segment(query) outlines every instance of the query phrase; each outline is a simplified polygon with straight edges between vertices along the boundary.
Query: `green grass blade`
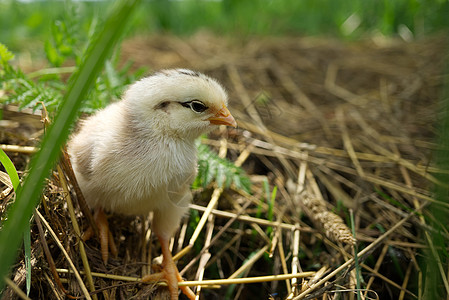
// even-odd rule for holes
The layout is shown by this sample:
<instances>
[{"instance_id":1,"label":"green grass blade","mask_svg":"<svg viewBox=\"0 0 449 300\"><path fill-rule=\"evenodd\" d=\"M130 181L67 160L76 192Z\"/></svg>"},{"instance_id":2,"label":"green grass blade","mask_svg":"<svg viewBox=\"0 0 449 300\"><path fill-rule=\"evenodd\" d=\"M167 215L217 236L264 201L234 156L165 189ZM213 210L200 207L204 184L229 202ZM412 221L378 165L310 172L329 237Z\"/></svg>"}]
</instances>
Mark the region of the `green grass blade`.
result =
<instances>
[{"instance_id":1,"label":"green grass blade","mask_svg":"<svg viewBox=\"0 0 449 300\"><path fill-rule=\"evenodd\" d=\"M26 275L26 294L28 297L30 292L31 286L31 227L30 222L28 222L23 232L24 250L24 256Z\"/></svg>"},{"instance_id":2,"label":"green grass blade","mask_svg":"<svg viewBox=\"0 0 449 300\"><path fill-rule=\"evenodd\" d=\"M277 195L277 186L274 186L273 190L272 190L270 198L266 200L268 200L268 209L267 218L269 221L273 221L274 211L276 195ZM272 236L271 235L273 231L273 227L269 226L268 228L267 226L266 232L268 236Z\"/></svg>"},{"instance_id":3,"label":"green grass blade","mask_svg":"<svg viewBox=\"0 0 449 300\"><path fill-rule=\"evenodd\" d=\"M4 167L9 176L13 186L14 190L17 191L17 189L20 183L18 174L14 165L7 155L6 154L1 148L0 150L0 162Z\"/></svg>"},{"instance_id":4,"label":"green grass blade","mask_svg":"<svg viewBox=\"0 0 449 300\"><path fill-rule=\"evenodd\" d=\"M26 280L26 285L27 297L30 291L31 285L31 245L30 224L28 221L23 232L24 236L24 250L25 258ZM20 183L19 177L16 169L13 163L2 149L0 149L0 162L4 167L9 176L13 186L15 192L17 190Z\"/></svg>"},{"instance_id":5,"label":"green grass blade","mask_svg":"<svg viewBox=\"0 0 449 300\"><path fill-rule=\"evenodd\" d=\"M356 274L356 280L357 300L361 300L361 279L362 281L360 267L358 259L358 248L356 243L354 246L354 259ZM354 211L350 210L350 216L352 233L354 238L356 237L355 222L353 212Z\"/></svg>"},{"instance_id":6,"label":"green grass blade","mask_svg":"<svg viewBox=\"0 0 449 300\"><path fill-rule=\"evenodd\" d=\"M117 2L93 41L91 42L86 55L79 69L72 77L66 94L57 116L42 141L40 149L33 158L30 164L30 173L25 179L24 184L18 188L16 200L7 212L7 218L0 233L0 291L4 285L4 277L7 273L17 254L17 250L20 245L21 233L25 229L32 212L40 197L44 180L48 175L59 155L60 149L68 136L70 127L77 117L77 113L87 93L102 69L105 61L109 56L118 41L131 14L141 1L137 0Z\"/></svg>"},{"instance_id":7,"label":"green grass blade","mask_svg":"<svg viewBox=\"0 0 449 300\"><path fill-rule=\"evenodd\" d=\"M449 293L449 285L447 277L448 260L449 254L447 250L448 241L442 234L448 230L447 220L449 219L448 210L442 209L434 204L430 204L429 211L434 220L429 220L428 224L435 229L429 233L425 232L429 249L423 252L424 262L423 270L426 270L426 280L423 288L424 292L423 299L441 299L446 298ZM439 117L438 132L438 147L434 154L437 167L441 169L445 168L449 168L449 78L449 60L446 61L444 76L445 79L440 101L441 105L438 113ZM448 196L449 192L446 186L435 185L434 190L436 198L439 202L449 202ZM449 174L441 173L436 176L439 181L444 182L449 182Z\"/></svg>"}]
</instances>

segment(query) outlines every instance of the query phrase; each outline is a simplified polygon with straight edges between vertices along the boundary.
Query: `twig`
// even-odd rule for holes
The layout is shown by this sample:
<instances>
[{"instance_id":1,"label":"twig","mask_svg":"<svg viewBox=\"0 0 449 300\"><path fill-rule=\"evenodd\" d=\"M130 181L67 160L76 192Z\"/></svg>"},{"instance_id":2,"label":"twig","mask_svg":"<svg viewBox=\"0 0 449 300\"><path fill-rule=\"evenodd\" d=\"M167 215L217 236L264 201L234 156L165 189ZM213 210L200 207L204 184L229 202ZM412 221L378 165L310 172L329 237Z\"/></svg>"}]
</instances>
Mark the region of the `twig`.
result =
<instances>
[{"instance_id":1,"label":"twig","mask_svg":"<svg viewBox=\"0 0 449 300\"><path fill-rule=\"evenodd\" d=\"M36 208L35 211L35 215L34 213L36 224L37 225L43 250L52 274L55 281L57 285L68 297L73 299L73 296L69 295L69 293L64 287L62 284L56 269L55 263L49 249L47 242L45 238L45 233L41 223L41 220L43 223L43 219L38 216L37 214L38 210Z\"/></svg>"},{"instance_id":2,"label":"twig","mask_svg":"<svg viewBox=\"0 0 449 300\"><path fill-rule=\"evenodd\" d=\"M249 223L255 223L264 226L272 226L272 227L276 226L277 222L273 222L265 219L258 218L247 216L239 216L234 213L219 210L213 209L210 212L217 216L222 217L228 218L232 218L236 217L238 221L243 221ZM292 230L295 229L295 225L285 223L281 223L279 226L284 229ZM198 205L194 204L190 204L189 208L194 209L200 211L204 211L208 208ZM306 228L301 228L302 231L307 232L316 232L316 230L314 230L309 227L304 227Z\"/></svg>"},{"instance_id":3,"label":"twig","mask_svg":"<svg viewBox=\"0 0 449 300\"><path fill-rule=\"evenodd\" d=\"M4 277L4 279L7 285L22 299L27 300L31 300L14 282L10 279L8 277Z\"/></svg>"},{"instance_id":4,"label":"twig","mask_svg":"<svg viewBox=\"0 0 449 300\"><path fill-rule=\"evenodd\" d=\"M384 260L384 259L389 247L389 245L385 244L381 251L381 252L374 267L374 271L377 273L381 266ZM367 283L365 289L366 287L365 297L366 297L369 290L375 279L375 276L370 276L370 278Z\"/></svg>"},{"instance_id":5,"label":"twig","mask_svg":"<svg viewBox=\"0 0 449 300\"><path fill-rule=\"evenodd\" d=\"M208 214L208 223L207 228L206 237L203 248L205 249L201 255L199 267L198 266L196 277L198 281L202 281L203 279L206 265L209 260L211 256L210 252L208 250L210 246L214 228L214 224L215 218L213 214ZM227 153L227 140L221 137L220 142L221 144L219 152L219 158L225 158ZM198 285L196 291L196 299L199 300L200 295L201 291L201 285ZM220 130L224 130L224 126L221 126Z\"/></svg>"},{"instance_id":6,"label":"twig","mask_svg":"<svg viewBox=\"0 0 449 300\"><path fill-rule=\"evenodd\" d=\"M204 287L210 286L223 285L237 284L250 283L265 282L286 280L294 278L303 278L315 276L316 272L301 272L303 273L292 274L288 274L265 276L253 277L226 279L209 280L199 281L185 281L179 282L179 286L196 286L200 285ZM127 276L123 276L100 273L96 272L92 272L92 276L108 279L141 283L141 278ZM63 273L71 273L71 271L67 269L57 269L58 272ZM156 285L166 286L166 282L157 282ZM80 271L81 275L85 272Z\"/></svg>"},{"instance_id":7,"label":"twig","mask_svg":"<svg viewBox=\"0 0 449 300\"><path fill-rule=\"evenodd\" d=\"M45 273L43 274L51 289L54 294L55 298L59 300L64 300L64 296L60 294L60 292L56 288L53 281L49 276L47 273ZM62 278L61 281L63 282Z\"/></svg>"},{"instance_id":8,"label":"twig","mask_svg":"<svg viewBox=\"0 0 449 300\"><path fill-rule=\"evenodd\" d=\"M218 201L220 197L223 192L223 188L219 187L215 188L207 207L202 216L187 246L175 255L173 257L174 260L178 260L188 252L193 246L195 242L203 228L211 212L217 205ZM249 155L244 150L237 159L239 166L244 163L244 162ZM225 152L222 152L222 155L225 155ZM245 148L249 150L249 147ZM227 147L227 143L225 146Z\"/></svg>"},{"instance_id":9,"label":"twig","mask_svg":"<svg viewBox=\"0 0 449 300\"><path fill-rule=\"evenodd\" d=\"M341 132L344 145L345 148L351 160L355 166L358 174L362 179L364 176L364 172L356 155L345 123L344 116L344 112L342 106L338 106L336 110L336 117L338 121Z\"/></svg>"},{"instance_id":10,"label":"twig","mask_svg":"<svg viewBox=\"0 0 449 300\"><path fill-rule=\"evenodd\" d=\"M32 154L36 152L37 150L37 148L36 147L28 146L8 145L4 144L0 144L0 149L4 150L6 152L12 152L28 154Z\"/></svg>"},{"instance_id":11,"label":"twig","mask_svg":"<svg viewBox=\"0 0 449 300\"><path fill-rule=\"evenodd\" d=\"M375 241L358 253L358 258L360 259L366 254L375 249L383 240L400 227L413 216L414 216L418 209L407 216L407 217L402 219L386 232L375 240ZM336 275L341 271L348 267L354 263L354 258L351 258L339 267L315 284L312 285L298 296L293 299L298 300L303 299L310 293L316 290L320 286Z\"/></svg>"},{"instance_id":12,"label":"twig","mask_svg":"<svg viewBox=\"0 0 449 300\"><path fill-rule=\"evenodd\" d=\"M221 195L223 191L223 188L215 188L211 197L211 199L198 224L189 242L189 246L193 246L195 242L203 228L208 218L212 211L216 206Z\"/></svg>"},{"instance_id":13,"label":"twig","mask_svg":"<svg viewBox=\"0 0 449 300\"><path fill-rule=\"evenodd\" d=\"M230 276L229 275L228 279L232 279L236 278L246 270L252 266L267 250L269 247L269 245L267 245L257 251L257 252L250 258L237 270Z\"/></svg>"},{"instance_id":14,"label":"twig","mask_svg":"<svg viewBox=\"0 0 449 300\"><path fill-rule=\"evenodd\" d=\"M188 263L180 273L181 275L185 273L186 270L200 259L202 254L206 252L211 246L215 244L218 240L226 231L237 219L237 217L241 215L251 203L250 201L247 201L244 205L237 213L234 217L227 221L227 223L221 228L219 232L215 234L213 238L207 246L203 247L203 248L197 256ZM220 255L218 254L214 255L215 260ZM223 250L221 248L220 252ZM209 262L208 266L211 263ZM232 244L232 242L229 243Z\"/></svg>"},{"instance_id":15,"label":"twig","mask_svg":"<svg viewBox=\"0 0 449 300\"><path fill-rule=\"evenodd\" d=\"M64 247L59 240L57 236L51 227L45 219L40 213L37 209L35 211L37 215L45 226L62 252L66 258L70 266L73 271L76 278L85 297L90 300L91 298L87 289L80 275L72 261L70 257L66 251Z\"/></svg>"},{"instance_id":16,"label":"twig","mask_svg":"<svg viewBox=\"0 0 449 300\"><path fill-rule=\"evenodd\" d=\"M282 236L284 235L280 234L279 233L279 237L278 244L279 254L281 261L282 267L284 274L288 274L288 270L286 258L283 245ZM287 292L290 294L292 292L292 288L289 280L286 280ZM281 232L281 229L280 228L276 229L280 232Z\"/></svg>"},{"instance_id":17,"label":"twig","mask_svg":"<svg viewBox=\"0 0 449 300\"><path fill-rule=\"evenodd\" d=\"M293 81L291 76L292 70L286 71L286 69L289 69L288 66L284 66L281 68L278 63L271 64L271 68L279 79L286 90L293 96L297 103L304 107L307 112L320 122L324 132L327 137L331 137L331 131L328 124L327 124L326 120L321 112L311 99L302 91L295 81Z\"/></svg>"},{"instance_id":18,"label":"twig","mask_svg":"<svg viewBox=\"0 0 449 300\"><path fill-rule=\"evenodd\" d=\"M87 219L90 227L98 238L99 234L98 229L96 223L89 207L88 206L77 180L73 170L70 158L67 151L65 147L61 151L62 153L61 160L63 168L69 179L72 184L74 190L77 197L78 203L84 215Z\"/></svg>"},{"instance_id":19,"label":"twig","mask_svg":"<svg viewBox=\"0 0 449 300\"><path fill-rule=\"evenodd\" d=\"M80 238L81 234L81 230L80 229L76 218L74 209L70 194L64 174L59 164L58 163L57 167L60 183L64 191L70 217L72 225L74 229L82 261L86 274L87 279L91 292L95 291L95 288L88 259L85 250L83 242ZM93 300L97 300L97 294L92 295Z\"/></svg>"},{"instance_id":20,"label":"twig","mask_svg":"<svg viewBox=\"0 0 449 300\"><path fill-rule=\"evenodd\" d=\"M410 261L406 271L404 280L402 285L402 289L399 296L398 300L403 300L405 295L405 291L407 286L410 279L411 273L413 267L413 263L414 262Z\"/></svg>"},{"instance_id":21,"label":"twig","mask_svg":"<svg viewBox=\"0 0 449 300\"><path fill-rule=\"evenodd\" d=\"M227 65L227 71L230 78L235 88L247 110L251 118L255 121L257 125L262 131L267 138L269 142L274 144L274 140L269 134L266 127L263 122L260 116L254 106L249 95L242 82L239 74L237 68L233 65ZM292 179L295 175L293 169L290 164L283 155L279 153L275 153L275 154L284 167L287 172Z\"/></svg>"}]
</instances>

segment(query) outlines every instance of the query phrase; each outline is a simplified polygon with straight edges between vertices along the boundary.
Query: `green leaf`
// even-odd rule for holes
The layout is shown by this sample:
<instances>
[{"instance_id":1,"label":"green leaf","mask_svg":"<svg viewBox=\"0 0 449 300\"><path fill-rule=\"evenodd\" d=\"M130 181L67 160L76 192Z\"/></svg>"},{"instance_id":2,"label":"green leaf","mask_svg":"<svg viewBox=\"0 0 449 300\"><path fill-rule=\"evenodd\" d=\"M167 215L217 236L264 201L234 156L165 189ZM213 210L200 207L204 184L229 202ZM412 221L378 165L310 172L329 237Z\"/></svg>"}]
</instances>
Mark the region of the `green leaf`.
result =
<instances>
[{"instance_id":1,"label":"green leaf","mask_svg":"<svg viewBox=\"0 0 449 300\"><path fill-rule=\"evenodd\" d=\"M232 184L234 184L236 188L242 189L249 193L251 184L249 179L241 168L235 166L233 163L226 159L221 158L207 146L198 141L197 147L198 151L198 173L193 185L192 188L207 187L214 179L219 187L228 187Z\"/></svg>"},{"instance_id":2,"label":"green leaf","mask_svg":"<svg viewBox=\"0 0 449 300\"><path fill-rule=\"evenodd\" d=\"M60 66L64 61L64 57L61 55L60 54L56 47L53 45L51 41L47 40L45 43L44 48L48 61L54 66Z\"/></svg>"},{"instance_id":3,"label":"green leaf","mask_svg":"<svg viewBox=\"0 0 449 300\"><path fill-rule=\"evenodd\" d=\"M26 227L23 232L24 238L23 237L24 243L24 256L26 275L26 293L28 297L31 287L31 276L32 272L31 267L31 226L30 222L28 222Z\"/></svg>"},{"instance_id":4,"label":"green leaf","mask_svg":"<svg viewBox=\"0 0 449 300\"><path fill-rule=\"evenodd\" d=\"M27 295L29 295L31 284L31 242L30 227L30 223L28 222L26 227L23 232L24 234L24 247L25 259L26 281L26 287ZM2 149L0 149L0 162L4 167L9 176L15 192L17 190L20 183L19 177L16 169L13 163Z\"/></svg>"},{"instance_id":5,"label":"green leaf","mask_svg":"<svg viewBox=\"0 0 449 300\"><path fill-rule=\"evenodd\" d=\"M0 233L0 255L2 263L0 265L0 291L5 284L4 279L15 259L21 238L21 234L26 227L35 206L40 198L44 181L59 156L60 149L68 136L70 127L76 118L82 103L103 67L104 63L119 39L127 21L134 10L141 1L137 0L116 2L106 21L96 34L96 38L90 44L83 62L78 71L72 75L66 95L58 113L52 125L48 130L42 141L40 149L33 158L30 164L30 171L23 184L18 190L15 203L7 210L8 216Z\"/></svg>"},{"instance_id":6,"label":"green leaf","mask_svg":"<svg viewBox=\"0 0 449 300\"><path fill-rule=\"evenodd\" d=\"M0 149L0 162L4 167L9 176L14 189L16 192L20 182L19 177L15 167L13 163L2 149Z\"/></svg>"},{"instance_id":7,"label":"green leaf","mask_svg":"<svg viewBox=\"0 0 449 300\"><path fill-rule=\"evenodd\" d=\"M1 64L6 63L14 58L14 54L8 50L8 49L4 44L0 43L0 62L3 63Z\"/></svg>"}]
</instances>

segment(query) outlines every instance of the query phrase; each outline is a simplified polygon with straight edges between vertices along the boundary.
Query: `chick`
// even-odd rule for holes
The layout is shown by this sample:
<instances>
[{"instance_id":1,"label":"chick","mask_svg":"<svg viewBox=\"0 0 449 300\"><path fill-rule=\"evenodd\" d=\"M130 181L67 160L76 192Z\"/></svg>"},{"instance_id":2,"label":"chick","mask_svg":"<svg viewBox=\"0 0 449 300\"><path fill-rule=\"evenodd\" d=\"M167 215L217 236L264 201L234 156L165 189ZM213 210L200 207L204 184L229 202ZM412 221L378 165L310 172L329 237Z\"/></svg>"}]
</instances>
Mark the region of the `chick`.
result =
<instances>
[{"instance_id":1,"label":"chick","mask_svg":"<svg viewBox=\"0 0 449 300\"><path fill-rule=\"evenodd\" d=\"M88 204L95 212L95 217L99 228L103 261L107 262L111 236L104 211L129 215L144 215L153 212L152 228L159 240L163 256L163 275L167 282L172 300L178 298L178 281L182 281L169 249L169 240L178 227L181 219L188 212L188 206L192 199L190 186L196 174L197 162L197 153L195 139L220 125L236 126L236 122L227 107L228 97L224 89L217 81L200 73L185 69L171 69L158 72L131 85L125 93L122 100L108 106L82 122L80 130L69 140L68 149L76 177ZM181 290L192 300L195 296L188 287Z\"/></svg>"}]
</instances>

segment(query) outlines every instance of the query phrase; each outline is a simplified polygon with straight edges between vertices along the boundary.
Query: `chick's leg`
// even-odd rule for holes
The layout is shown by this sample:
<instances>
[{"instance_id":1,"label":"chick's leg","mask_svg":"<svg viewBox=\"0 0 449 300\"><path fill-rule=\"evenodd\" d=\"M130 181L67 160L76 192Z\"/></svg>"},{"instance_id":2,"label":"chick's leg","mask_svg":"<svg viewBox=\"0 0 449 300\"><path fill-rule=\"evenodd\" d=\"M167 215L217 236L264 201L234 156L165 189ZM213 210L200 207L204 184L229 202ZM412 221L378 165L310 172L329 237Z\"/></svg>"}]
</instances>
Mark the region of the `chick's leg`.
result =
<instances>
[{"instance_id":1,"label":"chick's leg","mask_svg":"<svg viewBox=\"0 0 449 300\"><path fill-rule=\"evenodd\" d=\"M177 300L178 290L178 282L184 281L180 275L176 265L173 260L172 255L169 248L169 240L165 238L158 236L159 241L161 245L161 248L163 256L163 267L167 282L170 292L172 299L175 294ZM185 286L179 287L185 295L191 299L195 299L195 295L189 287Z\"/></svg>"},{"instance_id":2,"label":"chick's leg","mask_svg":"<svg viewBox=\"0 0 449 300\"><path fill-rule=\"evenodd\" d=\"M101 248L101 252L103 263L107 264L109 254L108 250L108 246L113 256L116 256L118 251L113 240L113 237L108 224L107 217L102 208L96 208L94 215L94 219L99 231L99 237ZM94 234L94 229L90 227L83 233L82 240L86 241L91 238Z\"/></svg>"},{"instance_id":3,"label":"chick's leg","mask_svg":"<svg viewBox=\"0 0 449 300\"><path fill-rule=\"evenodd\" d=\"M162 268L163 268L161 277L166 280L172 300L178 299L178 283L183 281L176 266L169 248L169 240L178 227L181 219L188 212L188 204L191 202L192 196L189 190L189 185L185 184L180 184L176 180L171 187L169 186L167 195L159 200L163 205L158 209L153 211L153 215L152 228L160 243L163 256ZM181 291L191 300L195 299L195 295L189 287L180 287ZM149 281L158 274L152 274L143 278L143 281Z\"/></svg>"},{"instance_id":4,"label":"chick's leg","mask_svg":"<svg viewBox=\"0 0 449 300\"><path fill-rule=\"evenodd\" d=\"M163 260L162 264L163 270L161 273L151 274L143 277L142 281L153 281L159 279L165 279L167 283L170 294L171 300L175 300L178 299L178 282L182 282L183 280L179 273L169 248L169 239L158 236L159 241L161 245L161 249L163 256ZM189 299L193 300L195 299L195 295L191 289L187 286L183 286L179 288Z\"/></svg>"}]
</instances>

